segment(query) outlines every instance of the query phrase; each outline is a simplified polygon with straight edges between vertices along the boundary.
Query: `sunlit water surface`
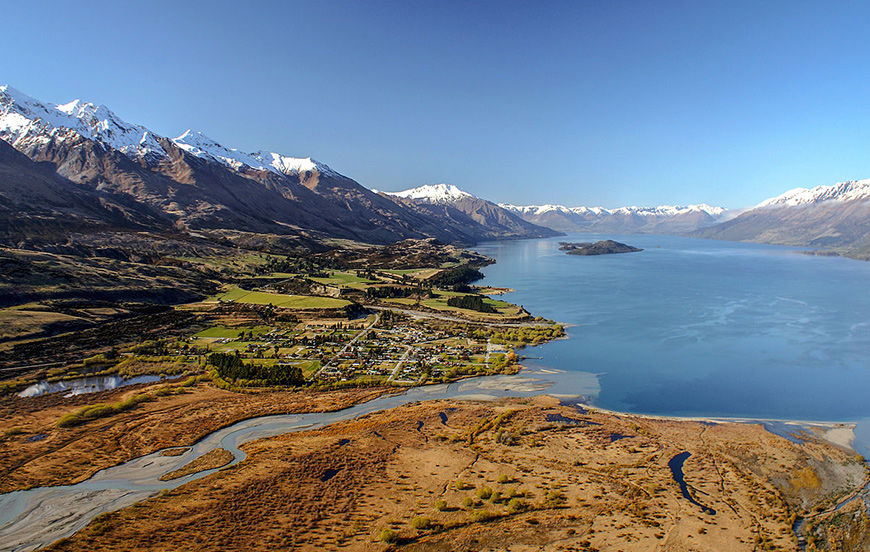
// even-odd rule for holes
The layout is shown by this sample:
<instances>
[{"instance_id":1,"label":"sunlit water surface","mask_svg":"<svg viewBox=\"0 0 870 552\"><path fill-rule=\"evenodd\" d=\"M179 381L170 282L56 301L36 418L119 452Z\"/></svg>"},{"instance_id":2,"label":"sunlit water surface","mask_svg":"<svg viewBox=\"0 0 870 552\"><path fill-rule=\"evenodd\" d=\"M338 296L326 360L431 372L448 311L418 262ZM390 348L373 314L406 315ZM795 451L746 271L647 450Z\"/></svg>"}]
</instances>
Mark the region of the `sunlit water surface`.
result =
<instances>
[{"instance_id":1,"label":"sunlit water surface","mask_svg":"<svg viewBox=\"0 0 870 552\"><path fill-rule=\"evenodd\" d=\"M583 234L551 239L486 243L474 248L498 261L484 269L485 283L517 289L503 298L524 305L530 312L573 325L567 330L570 338L527 350L530 365L565 370L554 376L553 393L571 389L575 377L597 375L601 391L588 399L602 408L648 414L816 420L859 420L870 415L870 263L848 259L805 255L795 248L650 235L618 236ZM568 255L558 249L558 241L592 241L609 238L643 248L643 252L589 257Z\"/></svg>"}]
</instances>

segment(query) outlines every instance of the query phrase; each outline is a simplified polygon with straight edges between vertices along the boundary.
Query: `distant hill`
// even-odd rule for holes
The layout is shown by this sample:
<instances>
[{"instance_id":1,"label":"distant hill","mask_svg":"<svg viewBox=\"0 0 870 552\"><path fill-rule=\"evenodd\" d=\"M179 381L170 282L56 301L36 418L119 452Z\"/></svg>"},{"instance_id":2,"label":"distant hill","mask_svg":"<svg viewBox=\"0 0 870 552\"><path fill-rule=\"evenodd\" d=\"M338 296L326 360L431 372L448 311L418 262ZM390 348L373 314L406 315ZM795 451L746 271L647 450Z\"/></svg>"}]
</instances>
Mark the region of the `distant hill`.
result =
<instances>
[{"instance_id":1,"label":"distant hill","mask_svg":"<svg viewBox=\"0 0 870 552\"><path fill-rule=\"evenodd\" d=\"M77 100L60 106L41 102L7 86L0 86L0 138L41 166L49 166L60 176L78 186L74 202L82 213L86 203L105 201L110 196L117 205L125 205L128 222L141 226L163 225L180 230L221 229L249 232L349 239L373 243L391 243L402 239L434 237L442 241L469 244L484 239L548 236L550 231L502 215L478 216L492 207L468 210L423 207L412 201L374 192L318 161L265 151L246 153L220 144L201 133L189 130L174 138L163 137L140 125L125 122L108 108ZM41 210L37 196L47 194L47 188L32 196L20 193L15 206L26 212ZM73 187L53 187L56 198L72 192Z\"/></svg>"},{"instance_id":2,"label":"distant hill","mask_svg":"<svg viewBox=\"0 0 870 552\"><path fill-rule=\"evenodd\" d=\"M477 240L496 239L501 237L516 238L548 237L560 234L549 227L528 222L517 214L494 203L475 196L453 185L438 184L422 186L399 192L384 192L384 194L416 211L441 220L473 233Z\"/></svg>"},{"instance_id":3,"label":"distant hill","mask_svg":"<svg viewBox=\"0 0 870 552\"><path fill-rule=\"evenodd\" d=\"M810 189L798 188L766 200L728 221L691 233L696 237L741 241L747 241L816 247L833 250L843 254L859 258L870 259L870 179L838 183L830 186L820 186Z\"/></svg>"},{"instance_id":4,"label":"distant hill","mask_svg":"<svg viewBox=\"0 0 870 552\"><path fill-rule=\"evenodd\" d=\"M505 209L515 213L527 221L563 232L606 232L629 233L683 233L714 224L728 217L728 212L720 207L712 207L704 204L681 207L673 206L645 207L623 207L615 209L607 209L599 207L568 207L561 205L534 205L522 206L506 204L499 204Z\"/></svg>"}]
</instances>

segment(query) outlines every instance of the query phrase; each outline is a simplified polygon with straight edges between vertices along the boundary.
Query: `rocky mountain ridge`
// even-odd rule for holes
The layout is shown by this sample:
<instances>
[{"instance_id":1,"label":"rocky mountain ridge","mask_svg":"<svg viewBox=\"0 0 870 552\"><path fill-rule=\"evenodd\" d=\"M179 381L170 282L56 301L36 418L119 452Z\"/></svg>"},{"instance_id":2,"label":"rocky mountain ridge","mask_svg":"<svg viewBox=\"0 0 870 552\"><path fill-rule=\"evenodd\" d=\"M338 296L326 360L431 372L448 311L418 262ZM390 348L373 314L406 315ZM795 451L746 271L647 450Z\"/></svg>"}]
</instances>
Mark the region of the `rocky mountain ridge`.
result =
<instances>
[{"instance_id":1,"label":"rocky mountain ridge","mask_svg":"<svg viewBox=\"0 0 870 552\"><path fill-rule=\"evenodd\" d=\"M737 241L746 241L822 248L857 258L870 259L870 179L848 181L809 189L797 188L763 201L753 208L745 210L732 219L697 231L691 234L696 237Z\"/></svg>"},{"instance_id":2,"label":"rocky mountain ridge","mask_svg":"<svg viewBox=\"0 0 870 552\"><path fill-rule=\"evenodd\" d=\"M462 226L471 226L478 225L492 229L503 237L546 237L558 235L559 232L543 225L539 225L525 220L520 216L492 202L475 196L455 186L443 184L427 185L398 192L381 192L381 195L387 196L411 208L439 218L453 221Z\"/></svg>"},{"instance_id":3,"label":"rocky mountain ridge","mask_svg":"<svg viewBox=\"0 0 870 552\"><path fill-rule=\"evenodd\" d=\"M122 196L153 213L177 230L228 229L239 231L348 239L372 243L389 243L408 238L436 238L444 242L471 244L486 239L551 236L553 231L528 224L488 226L489 218L469 215L455 208L433 209L408 200L377 193L317 161L264 151L247 153L220 144L201 133L188 130L174 139L163 137L140 125L125 122L106 107L76 100L61 106L40 102L8 86L0 86L0 137L37 164L50 164L57 174L68 181L97 192ZM24 206L19 201L18 209L40 210L38 205Z\"/></svg>"}]
</instances>

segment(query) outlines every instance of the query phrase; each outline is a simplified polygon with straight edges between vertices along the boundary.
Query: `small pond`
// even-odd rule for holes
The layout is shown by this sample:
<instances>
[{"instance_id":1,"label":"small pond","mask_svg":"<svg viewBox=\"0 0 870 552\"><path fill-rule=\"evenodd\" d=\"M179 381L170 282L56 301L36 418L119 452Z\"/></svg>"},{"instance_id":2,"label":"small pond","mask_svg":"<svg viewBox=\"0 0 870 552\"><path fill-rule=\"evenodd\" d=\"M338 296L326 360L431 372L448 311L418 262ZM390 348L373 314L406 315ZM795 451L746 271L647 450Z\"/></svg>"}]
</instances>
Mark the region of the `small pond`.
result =
<instances>
[{"instance_id":1,"label":"small pond","mask_svg":"<svg viewBox=\"0 0 870 552\"><path fill-rule=\"evenodd\" d=\"M129 385L143 383L151 383L162 380L161 376L149 375L134 376L129 378L116 375L105 375L103 376L91 376L56 382L42 381L26 388L18 393L18 397L34 397L47 394L63 392L65 397L114 389Z\"/></svg>"}]
</instances>

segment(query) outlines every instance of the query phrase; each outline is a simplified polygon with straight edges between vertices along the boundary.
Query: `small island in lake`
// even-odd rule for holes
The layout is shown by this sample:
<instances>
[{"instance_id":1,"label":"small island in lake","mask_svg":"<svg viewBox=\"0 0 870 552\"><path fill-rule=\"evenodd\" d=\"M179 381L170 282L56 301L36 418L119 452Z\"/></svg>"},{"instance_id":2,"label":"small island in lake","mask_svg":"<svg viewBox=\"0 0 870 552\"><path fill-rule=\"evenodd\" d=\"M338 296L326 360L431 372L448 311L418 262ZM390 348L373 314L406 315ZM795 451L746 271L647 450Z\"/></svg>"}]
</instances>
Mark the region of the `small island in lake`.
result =
<instances>
[{"instance_id":1,"label":"small island in lake","mask_svg":"<svg viewBox=\"0 0 870 552\"><path fill-rule=\"evenodd\" d=\"M603 240L594 243L588 242L573 243L567 242L560 242L560 249L572 255L597 255L636 252L644 251L643 249L635 247L612 240Z\"/></svg>"}]
</instances>

